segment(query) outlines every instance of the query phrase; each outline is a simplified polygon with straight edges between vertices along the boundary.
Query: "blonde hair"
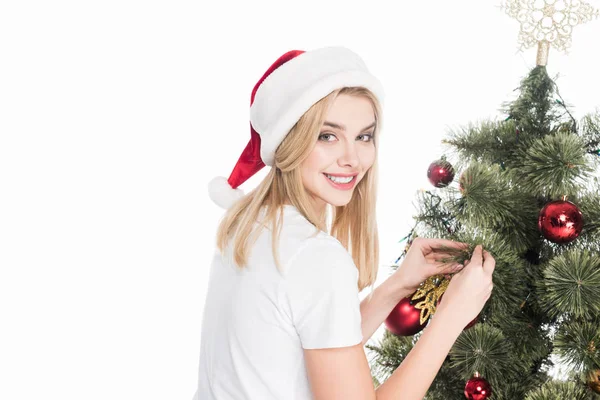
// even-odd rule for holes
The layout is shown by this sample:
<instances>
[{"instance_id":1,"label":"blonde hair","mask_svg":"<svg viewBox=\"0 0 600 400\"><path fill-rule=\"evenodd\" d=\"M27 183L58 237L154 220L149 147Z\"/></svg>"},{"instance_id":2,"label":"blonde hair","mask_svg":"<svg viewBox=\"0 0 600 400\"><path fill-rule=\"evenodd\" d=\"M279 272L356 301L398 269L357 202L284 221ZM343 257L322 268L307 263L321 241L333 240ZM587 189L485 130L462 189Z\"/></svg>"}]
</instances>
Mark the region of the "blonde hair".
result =
<instances>
[{"instance_id":1,"label":"blonde hair","mask_svg":"<svg viewBox=\"0 0 600 400\"><path fill-rule=\"evenodd\" d=\"M278 253L278 241L282 226L279 222L283 213L283 205L289 202L311 223L319 230L326 232L338 239L351 255L359 272L358 287L359 291L368 286L373 286L377 277L379 258L379 247L375 208L376 200L378 163L376 154L374 163L357 185L350 201L346 206L331 206L331 231L327 230L327 208L321 213L317 213L312 206L311 200L302 183L300 167L302 163L309 155L317 141L320 130L329 109L337 97L342 94L367 98L371 101L376 121L374 136L374 143L377 155L377 141L381 127L381 106L374 94L364 87L345 87L334 91L313 105L296 123L276 150L274 163L268 174L258 186L235 203L225 214L219 225L217 232L217 247L222 253L229 242L232 246L233 261L240 268L245 268L250 248L257 239L263 227L271 223L273 256L278 269L281 270ZM263 207L266 207L265 217L260 226L253 228Z\"/></svg>"}]
</instances>

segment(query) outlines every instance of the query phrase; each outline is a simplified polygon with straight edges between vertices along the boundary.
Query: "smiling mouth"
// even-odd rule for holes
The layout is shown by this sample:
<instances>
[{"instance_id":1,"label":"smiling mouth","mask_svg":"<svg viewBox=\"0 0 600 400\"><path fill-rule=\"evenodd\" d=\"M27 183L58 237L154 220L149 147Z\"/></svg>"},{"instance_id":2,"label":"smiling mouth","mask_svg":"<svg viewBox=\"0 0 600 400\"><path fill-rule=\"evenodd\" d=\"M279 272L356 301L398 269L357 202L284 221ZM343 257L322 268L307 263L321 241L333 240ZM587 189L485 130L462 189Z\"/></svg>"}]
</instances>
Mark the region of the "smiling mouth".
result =
<instances>
[{"instance_id":1,"label":"smiling mouth","mask_svg":"<svg viewBox=\"0 0 600 400\"><path fill-rule=\"evenodd\" d=\"M355 176L345 177L340 177L331 175L324 173L325 176L331 181L338 184L347 184L353 182L356 178L356 174Z\"/></svg>"},{"instance_id":2,"label":"smiling mouth","mask_svg":"<svg viewBox=\"0 0 600 400\"><path fill-rule=\"evenodd\" d=\"M357 175L349 177L337 177L324 173L322 173L332 187L338 190L349 191L353 190L357 181Z\"/></svg>"}]
</instances>

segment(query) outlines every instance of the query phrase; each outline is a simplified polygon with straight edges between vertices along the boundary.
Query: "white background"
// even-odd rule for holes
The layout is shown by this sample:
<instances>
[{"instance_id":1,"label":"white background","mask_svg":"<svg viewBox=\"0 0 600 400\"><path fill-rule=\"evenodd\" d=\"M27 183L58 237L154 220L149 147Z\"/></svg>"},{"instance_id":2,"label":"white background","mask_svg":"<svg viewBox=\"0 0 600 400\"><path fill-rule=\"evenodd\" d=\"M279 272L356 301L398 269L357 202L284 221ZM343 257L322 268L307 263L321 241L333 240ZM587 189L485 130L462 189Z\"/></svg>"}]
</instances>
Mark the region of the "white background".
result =
<instances>
[{"instance_id":1,"label":"white background","mask_svg":"<svg viewBox=\"0 0 600 400\"><path fill-rule=\"evenodd\" d=\"M416 190L431 187L426 178L427 165L442 154L438 145L448 129L489 118L504 118L498 111L502 102L513 99L513 89L535 64L535 50L517 53L518 23L497 7L498 2L475 0L393 2L376 0L359 2L323 0L283 1L30 1L4 1L0 7L0 389L1 399L191 399L195 389L200 343L200 328L216 225L223 212L209 201L206 185L214 175L228 176L249 138L249 104L252 87L274 60L288 50L343 44L360 54L387 90L380 156L381 167L378 212L381 245L382 279L404 246L397 243L410 229ZM551 49L548 72L559 75L558 87L578 118L600 105L600 77L598 73L600 20L576 27L569 56ZM247 192L265 176L266 168L241 187Z\"/></svg>"}]
</instances>

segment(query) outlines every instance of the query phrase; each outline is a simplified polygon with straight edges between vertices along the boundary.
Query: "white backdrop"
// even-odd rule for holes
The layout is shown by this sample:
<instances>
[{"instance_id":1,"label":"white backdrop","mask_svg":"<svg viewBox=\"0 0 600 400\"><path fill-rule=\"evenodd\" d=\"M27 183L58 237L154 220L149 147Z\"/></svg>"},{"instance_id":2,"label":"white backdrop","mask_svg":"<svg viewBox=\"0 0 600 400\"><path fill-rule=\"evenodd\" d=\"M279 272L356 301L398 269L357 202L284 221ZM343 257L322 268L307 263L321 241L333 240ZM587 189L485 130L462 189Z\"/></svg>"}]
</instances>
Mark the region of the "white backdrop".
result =
<instances>
[{"instance_id":1,"label":"white backdrop","mask_svg":"<svg viewBox=\"0 0 600 400\"><path fill-rule=\"evenodd\" d=\"M51 2L13 1L0 5L0 340L0 398L14 400L40 398L81 399L190 399L195 389L200 343L200 327L215 230L222 211L210 202L205 186L214 175L228 175L249 138L248 111L252 87L272 62L287 50L343 44L360 54L383 83L387 91L380 155L381 168L378 213L381 243L382 279L404 246L396 243L411 229L415 191L430 187L426 177L427 165L441 155L438 144L449 128L488 118L503 118L497 110L535 63L535 50L517 53L518 23L497 8L498 2L475 0L414 2L313 0L290 1L159 1L107 0L100 2L58 1ZM599 52L600 20L576 27L570 55L550 50L549 72L560 73L559 88L577 118L600 106ZM241 187L248 191L264 177L266 168ZM600 0L589 1L600 8Z\"/></svg>"}]
</instances>

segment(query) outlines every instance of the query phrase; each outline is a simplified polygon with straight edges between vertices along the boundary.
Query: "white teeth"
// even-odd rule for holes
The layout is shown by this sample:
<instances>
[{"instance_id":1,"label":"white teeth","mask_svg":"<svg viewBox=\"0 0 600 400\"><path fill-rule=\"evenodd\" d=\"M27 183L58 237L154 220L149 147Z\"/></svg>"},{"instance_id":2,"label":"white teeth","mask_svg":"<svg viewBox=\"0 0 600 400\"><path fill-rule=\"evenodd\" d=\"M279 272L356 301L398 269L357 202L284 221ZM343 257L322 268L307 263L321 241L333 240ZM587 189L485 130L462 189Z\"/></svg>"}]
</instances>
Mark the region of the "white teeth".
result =
<instances>
[{"instance_id":1,"label":"white teeth","mask_svg":"<svg viewBox=\"0 0 600 400\"><path fill-rule=\"evenodd\" d=\"M345 178L340 177L336 177L326 174L325 174L328 178L334 182L339 183L348 183L354 179L354 176L348 177L343 177Z\"/></svg>"}]
</instances>

